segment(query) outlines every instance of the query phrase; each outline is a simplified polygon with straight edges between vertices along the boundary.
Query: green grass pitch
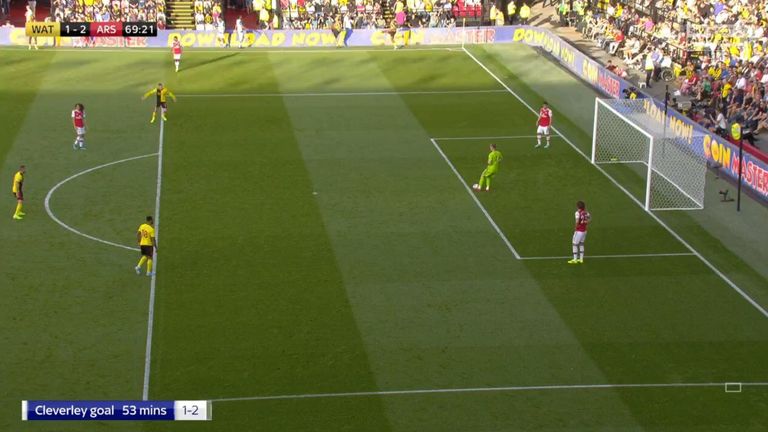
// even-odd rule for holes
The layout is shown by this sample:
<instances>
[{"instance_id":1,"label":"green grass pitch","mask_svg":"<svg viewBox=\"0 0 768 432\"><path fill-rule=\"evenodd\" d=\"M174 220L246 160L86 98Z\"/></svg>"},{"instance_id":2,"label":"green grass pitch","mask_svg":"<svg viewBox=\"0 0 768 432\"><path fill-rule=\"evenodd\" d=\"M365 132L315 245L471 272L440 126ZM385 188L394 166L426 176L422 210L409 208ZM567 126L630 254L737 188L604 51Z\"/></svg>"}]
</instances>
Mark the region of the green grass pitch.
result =
<instances>
[{"instance_id":1,"label":"green grass pitch","mask_svg":"<svg viewBox=\"0 0 768 432\"><path fill-rule=\"evenodd\" d=\"M168 51L1 51L0 85L2 188L20 163L27 164L25 220L12 221L13 199L6 195L0 231L4 252L0 261L0 431L588 431L763 431L768 423L768 320L768 265L766 209L748 199L741 215L717 202L718 181L711 174L705 211L647 213L577 151L590 152L594 92L531 49L519 45L447 49L292 51L187 51L176 75ZM213 399L213 421L202 423L21 423L19 409L21 399L142 399L150 305L153 315L148 395L150 399ZM155 213L156 191L160 191L159 253L154 303L150 301L150 278L133 274L135 230L146 215ZM594 219L587 242L587 263L567 266L576 200L586 201ZM504 86L535 108L545 99L553 106L558 134L549 149L534 149L535 115ZM179 96L164 126L148 124L153 103L139 97L160 80ZM475 194L466 188L477 181L491 142L506 156L489 194ZM87 151L73 151L69 112L76 101L85 104L89 126ZM610 165L607 173L636 196L643 184L633 171ZM740 393L725 393L724 382L746 383ZM158 186L158 152L162 142L162 177Z\"/></svg>"}]
</instances>

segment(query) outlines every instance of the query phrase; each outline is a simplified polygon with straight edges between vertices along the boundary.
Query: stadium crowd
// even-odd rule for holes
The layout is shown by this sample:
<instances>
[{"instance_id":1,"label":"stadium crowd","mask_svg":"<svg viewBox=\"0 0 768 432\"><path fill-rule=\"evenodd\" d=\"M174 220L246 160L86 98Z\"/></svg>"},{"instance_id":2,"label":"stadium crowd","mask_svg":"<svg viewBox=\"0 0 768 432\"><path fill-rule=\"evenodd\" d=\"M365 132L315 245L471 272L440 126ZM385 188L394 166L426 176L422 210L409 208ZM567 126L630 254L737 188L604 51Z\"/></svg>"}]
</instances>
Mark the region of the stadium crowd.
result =
<instances>
[{"instance_id":1,"label":"stadium crowd","mask_svg":"<svg viewBox=\"0 0 768 432\"><path fill-rule=\"evenodd\" d=\"M478 23L483 16L482 0L279 0L279 10L273 9L271 0L253 0L247 9L255 14L258 29L380 29L407 26L420 28L433 27L448 27L456 25L458 19L465 18L476 19ZM194 0L194 22L198 30L213 30L219 27L223 7L219 1L209 0Z\"/></svg>"},{"instance_id":2,"label":"stadium crowd","mask_svg":"<svg viewBox=\"0 0 768 432\"><path fill-rule=\"evenodd\" d=\"M260 27L265 28L308 29L318 29L339 27L355 29L387 28L393 25L402 26L406 24L413 27L445 27L455 25L456 19L462 16L470 16L480 18L482 14L482 5L480 0L307 0L279 0L283 21L274 21L274 14L267 10L269 3L262 0L253 0L253 10L259 15ZM392 16L385 15L388 10ZM274 22L270 22L271 16Z\"/></svg>"},{"instance_id":3,"label":"stadium crowd","mask_svg":"<svg viewBox=\"0 0 768 432\"><path fill-rule=\"evenodd\" d=\"M158 28L164 28L166 23L165 8L165 0L52 0L51 5L52 17L55 22L95 22L118 21L146 21L158 23Z\"/></svg>"},{"instance_id":4,"label":"stadium crowd","mask_svg":"<svg viewBox=\"0 0 768 432\"><path fill-rule=\"evenodd\" d=\"M194 18L197 31L198 30L213 30L222 15L222 6L220 1L206 0L195 0L193 4Z\"/></svg>"},{"instance_id":5,"label":"stadium crowd","mask_svg":"<svg viewBox=\"0 0 768 432\"><path fill-rule=\"evenodd\" d=\"M755 135L768 128L768 59L765 54L768 50L768 2L753 0L679 0L675 2L659 2L639 0L628 0L624 2L604 2L600 0L591 3L574 0L561 0L557 13L561 23L573 26L620 61L607 64L617 75L627 77L627 70L636 69L646 76L643 85L650 87L658 81L676 81L679 90L675 91L672 103L696 121L714 132L729 138L731 124L741 124L743 138L755 145Z\"/></svg>"},{"instance_id":6,"label":"stadium crowd","mask_svg":"<svg viewBox=\"0 0 768 432\"><path fill-rule=\"evenodd\" d=\"M255 14L258 29L331 29L335 27L356 28L384 28L388 25L384 16L385 0L279 0L279 9L273 9L271 0L253 0L249 7L249 11ZM222 13L221 3L213 0L195 0L194 5L195 23L197 30L213 30L219 26ZM419 9L423 14L412 15L424 19L428 19L432 16L424 9ZM391 7L396 8L397 3L393 3ZM423 4L423 0L419 0L419 5Z\"/></svg>"}]
</instances>

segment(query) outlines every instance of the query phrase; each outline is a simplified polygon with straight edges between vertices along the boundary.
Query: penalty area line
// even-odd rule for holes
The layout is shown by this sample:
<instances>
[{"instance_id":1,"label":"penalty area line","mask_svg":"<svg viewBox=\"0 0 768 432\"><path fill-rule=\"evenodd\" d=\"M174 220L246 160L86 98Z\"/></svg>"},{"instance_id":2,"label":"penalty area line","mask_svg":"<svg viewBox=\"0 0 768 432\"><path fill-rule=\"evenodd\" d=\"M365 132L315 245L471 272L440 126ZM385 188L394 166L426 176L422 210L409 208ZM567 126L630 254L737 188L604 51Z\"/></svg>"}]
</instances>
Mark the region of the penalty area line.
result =
<instances>
[{"instance_id":1,"label":"penalty area line","mask_svg":"<svg viewBox=\"0 0 768 432\"><path fill-rule=\"evenodd\" d=\"M701 383L648 383L626 384L589 384L555 385L520 386L460 388L428 389L378 391L347 392L341 393L319 393L238 397L211 399L211 402L263 401L332 398L372 397L379 396L396 396L436 394L496 393L511 392L550 391L575 390L605 390L671 388L726 388L726 385L734 383L716 382L703 382ZM743 388L768 386L768 382L752 382L748 383L740 383Z\"/></svg>"},{"instance_id":2,"label":"penalty area line","mask_svg":"<svg viewBox=\"0 0 768 432\"><path fill-rule=\"evenodd\" d=\"M586 255L585 258L590 259L637 258L671 257L682 256L696 256L695 254L688 252L684 252L680 253L660 253L638 254L627 254L605 255ZM535 256L531 257L520 257L521 260L552 260L569 259L573 256Z\"/></svg>"},{"instance_id":3,"label":"penalty area line","mask_svg":"<svg viewBox=\"0 0 768 432\"><path fill-rule=\"evenodd\" d=\"M434 140L439 141L462 140L503 140L526 139L533 139L537 138L537 135L509 135L507 136L478 136L456 137L445 137L433 138ZM549 138L563 138L560 134L552 134ZM507 93L506 89L501 92Z\"/></svg>"},{"instance_id":4,"label":"penalty area line","mask_svg":"<svg viewBox=\"0 0 768 432\"><path fill-rule=\"evenodd\" d=\"M396 96L419 95L446 95L506 93L505 89L486 89L484 90L457 90L413 91L382 91L360 92L313 92L291 93L264 93L214 94L182 94L176 96L183 98L257 98L262 97L266 98L279 97L342 97L365 96Z\"/></svg>"},{"instance_id":5,"label":"penalty area line","mask_svg":"<svg viewBox=\"0 0 768 432\"><path fill-rule=\"evenodd\" d=\"M93 241L123 249L134 251L138 251L138 248L117 243L106 240L84 233L60 220L54 213L51 208L50 202L54 193L62 186L72 180L84 175L104 168L123 163L140 159L157 156L158 152L139 156L131 157L103 164L81 171L59 182L49 190L44 199L44 207L46 212L51 219L62 227L71 232L78 235Z\"/></svg>"}]
</instances>

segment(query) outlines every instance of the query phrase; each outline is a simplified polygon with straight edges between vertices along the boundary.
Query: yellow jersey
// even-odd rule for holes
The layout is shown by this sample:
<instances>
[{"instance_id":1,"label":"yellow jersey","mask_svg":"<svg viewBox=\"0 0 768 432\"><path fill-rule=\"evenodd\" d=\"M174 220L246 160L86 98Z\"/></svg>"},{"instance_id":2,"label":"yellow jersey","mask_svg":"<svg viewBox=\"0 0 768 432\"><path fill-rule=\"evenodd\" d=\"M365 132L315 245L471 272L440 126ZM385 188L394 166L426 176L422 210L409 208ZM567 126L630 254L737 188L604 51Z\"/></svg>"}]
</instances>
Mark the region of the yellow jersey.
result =
<instances>
[{"instance_id":1,"label":"yellow jersey","mask_svg":"<svg viewBox=\"0 0 768 432\"><path fill-rule=\"evenodd\" d=\"M157 101L161 103L167 103L167 97L170 96L175 102L176 100L175 96L168 88L164 87L162 89L154 88L149 91L145 93L144 98L151 96L151 95L156 93Z\"/></svg>"},{"instance_id":2,"label":"yellow jersey","mask_svg":"<svg viewBox=\"0 0 768 432\"><path fill-rule=\"evenodd\" d=\"M154 241L155 231L154 227L148 224L144 223L138 228L138 232L140 235L140 239L139 246L154 246Z\"/></svg>"},{"instance_id":3,"label":"yellow jersey","mask_svg":"<svg viewBox=\"0 0 768 432\"><path fill-rule=\"evenodd\" d=\"M20 171L16 172L13 179L12 192L15 194L22 192L23 182L24 178L24 174Z\"/></svg>"},{"instance_id":4,"label":"yellow jersey","mask_svg":"<svg viewBox=\"0 0 768 432\"><path fill-rule=\"evenodd\" d=\"M727 98L733 86L729 83L727 83L723 86L722 91L722 98Z\"/></svg>"}]
</instances>

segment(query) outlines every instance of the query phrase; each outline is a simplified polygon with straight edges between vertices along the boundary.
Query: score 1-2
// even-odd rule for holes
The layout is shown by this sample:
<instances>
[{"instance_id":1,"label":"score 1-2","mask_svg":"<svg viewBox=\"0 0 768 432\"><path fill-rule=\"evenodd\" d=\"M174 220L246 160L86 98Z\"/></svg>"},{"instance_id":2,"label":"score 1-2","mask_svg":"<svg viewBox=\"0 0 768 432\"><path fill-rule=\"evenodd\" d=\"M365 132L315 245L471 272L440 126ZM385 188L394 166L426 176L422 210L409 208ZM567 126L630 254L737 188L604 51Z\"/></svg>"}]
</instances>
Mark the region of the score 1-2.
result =
<instances>
[{"instance_id":1,"label":"score 1-2","mask_svg":"<svg viewBox=\"0 0 768 432\"><path fill-rule=\"evenodd\" d=\"M60 35L63 37L86 37L90 36L90 23L84 22L71 22L69 23L62 23L60 27Z\"/></svg>"},{"instance_id":2,"label":"score 1-2","mask_svg":"<svg viewBox=\"0 0 768 432\"><path fill-rule=\"evenodd\" d=\"M175 420L193 420L191 421L200 420L212 420L211 403L208 401L201 401L174 401L174 408Z\"/></svg>"}]
</instances>

